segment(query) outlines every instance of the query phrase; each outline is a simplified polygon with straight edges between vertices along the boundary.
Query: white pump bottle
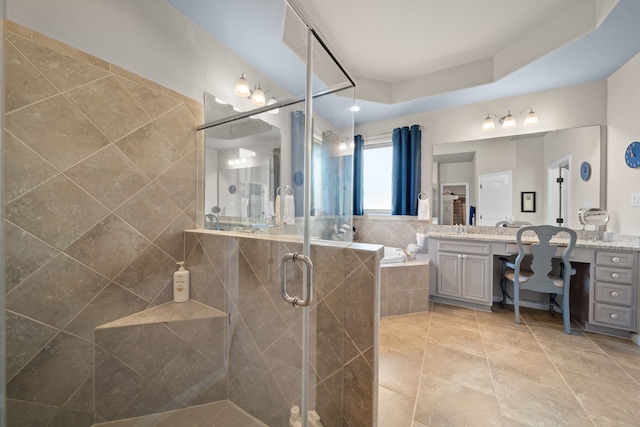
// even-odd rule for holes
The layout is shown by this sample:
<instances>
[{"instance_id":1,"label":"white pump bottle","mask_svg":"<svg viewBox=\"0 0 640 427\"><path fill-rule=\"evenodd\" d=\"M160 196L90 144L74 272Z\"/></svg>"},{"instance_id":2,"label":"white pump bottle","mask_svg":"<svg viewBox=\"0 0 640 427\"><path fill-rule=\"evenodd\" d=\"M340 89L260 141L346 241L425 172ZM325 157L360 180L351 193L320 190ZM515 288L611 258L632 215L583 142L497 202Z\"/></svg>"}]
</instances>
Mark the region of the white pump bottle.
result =
<instances>
[{"instance_id":1,"label":"white pump bottle","mask_svg":"<svg viewBox=\"0 0 640 427\"><path fill-rule=\"evenodd\" d=\"M185 302L189 300L190 296L190 272L184 268L184 261L181 261L176 264L179 265L179 269L174 273L173 282L173 298L174 302Z\"/></svg>"}]
</instances>

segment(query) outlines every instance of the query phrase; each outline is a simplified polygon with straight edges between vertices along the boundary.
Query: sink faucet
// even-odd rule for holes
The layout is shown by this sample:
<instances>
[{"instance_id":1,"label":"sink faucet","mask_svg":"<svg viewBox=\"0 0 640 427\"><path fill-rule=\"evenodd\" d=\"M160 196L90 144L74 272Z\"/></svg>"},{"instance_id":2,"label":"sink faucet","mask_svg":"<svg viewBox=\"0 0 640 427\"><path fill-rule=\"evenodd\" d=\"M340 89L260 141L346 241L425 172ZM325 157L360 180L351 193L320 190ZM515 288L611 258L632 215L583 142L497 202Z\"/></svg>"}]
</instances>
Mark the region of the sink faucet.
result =
<instances>
[{"instance_id":1,"label":"sink faucet","mask_svg":"<svg viewBox=\"0 0 640 427\"><path fill-rule=\"evenodd\" d=\"M206 228L211 229L220 230L220 225L219 220L217 215L213 214L207 214L205 215L206 223ZM213 222L215 218L215 227L214 229Z\"/></svg>"}]
</instances>

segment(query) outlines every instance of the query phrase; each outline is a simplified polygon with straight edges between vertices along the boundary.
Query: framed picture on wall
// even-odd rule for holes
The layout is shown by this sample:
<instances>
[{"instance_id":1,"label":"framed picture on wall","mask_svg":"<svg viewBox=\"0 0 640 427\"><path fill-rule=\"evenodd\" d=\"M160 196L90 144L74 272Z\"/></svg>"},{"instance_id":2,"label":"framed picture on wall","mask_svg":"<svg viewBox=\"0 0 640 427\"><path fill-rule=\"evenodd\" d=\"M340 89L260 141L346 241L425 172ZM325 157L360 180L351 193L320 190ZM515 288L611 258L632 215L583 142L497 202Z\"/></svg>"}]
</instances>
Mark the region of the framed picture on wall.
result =
<instances>
[{"instance_id":1,"label":"framed picture on wall","mask_svg":"<svg viewBox=\"0 0 640 427\"><path fill-rule=\"evenodd\" d=\"M521 192L521 212L536 212L536 192Z\"/></svg>"}]
</instances>

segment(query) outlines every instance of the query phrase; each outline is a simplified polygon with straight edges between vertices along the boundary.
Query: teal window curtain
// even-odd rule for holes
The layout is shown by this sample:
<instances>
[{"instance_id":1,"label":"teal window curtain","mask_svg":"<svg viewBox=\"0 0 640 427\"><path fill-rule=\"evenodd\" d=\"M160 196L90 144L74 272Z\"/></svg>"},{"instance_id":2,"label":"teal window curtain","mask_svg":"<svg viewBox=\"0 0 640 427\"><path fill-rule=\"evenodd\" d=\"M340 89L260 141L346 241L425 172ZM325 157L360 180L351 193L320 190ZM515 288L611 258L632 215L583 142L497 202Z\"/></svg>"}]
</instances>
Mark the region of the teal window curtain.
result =
<instances>
[{"instance_id":1,"label":"teal window curtain","mask_svg":"<svg viewBox=\"0 0 640 427\"><path fill-rule=\"evenodd\" d=\"M355 135L354 138L353 171L353 215L364 215L363 200L363 165L364 143L362 135Z\"/></svg>"},{"instance_id":2,"label":"teal window curtain","mask_svg":"<svg viewBox=\"0 0 640 427\"><path fill-rule=\"evenodd\" d=\"M392 215L408 215L417 216L418 210L417 198L421 187L421 130L419 125L412 125L414 126L394 129L392 133L392 150L393 154L392 173Z\"/></svg>"}]
</instances>

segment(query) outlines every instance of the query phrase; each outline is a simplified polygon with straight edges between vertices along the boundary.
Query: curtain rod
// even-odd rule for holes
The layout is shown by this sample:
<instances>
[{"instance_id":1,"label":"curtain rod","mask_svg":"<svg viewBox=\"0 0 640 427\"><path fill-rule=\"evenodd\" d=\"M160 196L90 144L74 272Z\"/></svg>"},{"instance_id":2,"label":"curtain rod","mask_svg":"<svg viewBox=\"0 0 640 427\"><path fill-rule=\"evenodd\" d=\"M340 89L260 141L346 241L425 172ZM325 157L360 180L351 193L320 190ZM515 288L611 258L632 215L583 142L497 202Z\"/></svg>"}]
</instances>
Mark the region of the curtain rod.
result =
<instances>
[{"instance_id":1,"label":"curtain rod","mask_svg":"<svg viewBox=\"0 0 640 427\"><path fill-rule=\"evenodd\" d=\"M370 135L363 135L364 144L367 145L371 144L371 145L383 143L391 140L392 136L392 132L387 132L378 134ZM424 126L420 125L420 131L424 130ZM410 125L406 127L411 127Z\"/></svg>"}]
</instances>

